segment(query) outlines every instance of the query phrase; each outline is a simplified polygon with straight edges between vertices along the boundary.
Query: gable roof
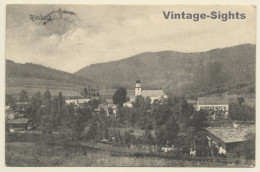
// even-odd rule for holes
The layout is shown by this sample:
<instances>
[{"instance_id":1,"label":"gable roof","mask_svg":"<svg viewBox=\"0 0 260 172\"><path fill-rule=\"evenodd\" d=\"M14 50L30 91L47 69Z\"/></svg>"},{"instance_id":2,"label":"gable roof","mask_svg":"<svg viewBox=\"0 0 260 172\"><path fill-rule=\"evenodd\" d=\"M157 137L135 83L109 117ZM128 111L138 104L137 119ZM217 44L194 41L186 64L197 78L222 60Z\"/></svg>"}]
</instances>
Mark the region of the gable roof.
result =
<instances>
[{"instance_id":1,"label":"gable roof","mask_svg":"<svg viewBox=\"0 0 260 172\"><path fill-rule=\"evenodd\" d=\"M246 125L242 126L237 127L239 128L229 127L217 127L211 128L209 127L204 129L216 137L222 140L223 142L228 143L237 142L241 142L245 140L244 136L249 132L255 132L255 125Z\"/></svg>"},{"instance_id":2,"label":"gable roof","mask_svg":"<svg viewBox=\"0 0 260 172\"><path fill-rule=\"evenodd\" d=\"M188 99L187 98L187 103L190 104L197 104L197 101L196 100Z\"/></svg>"},{"instance_id":3,"label":"gable roof","mask_svg":"<svg viewBox=\"0 0 260 172\"><path fill-rule=\"evenodd\" d=\"M144 97L158 97L165 96L166 95L163 90L142 90L141 95Z\"/></svg>"},{"instance_id":4,"label":"gable roof","mask_svg":"<svg viewBox=\"0 0 260 172\"><path fill-rule=\"evenodd\" d=\"M26 124L31 120L28 118L16 118L8 120L8 124Z\"/></svg>"},{"instance_id":5,"label":"gable roof","mask_svg":"<svg viewBox=\"0 0 260 172\"><path fill-rule=\"evenodd\" d=\"M201 105L219 105L228 104L228 99L219 97L198 97L198 104Z\"/></svg>"}]
</instances>

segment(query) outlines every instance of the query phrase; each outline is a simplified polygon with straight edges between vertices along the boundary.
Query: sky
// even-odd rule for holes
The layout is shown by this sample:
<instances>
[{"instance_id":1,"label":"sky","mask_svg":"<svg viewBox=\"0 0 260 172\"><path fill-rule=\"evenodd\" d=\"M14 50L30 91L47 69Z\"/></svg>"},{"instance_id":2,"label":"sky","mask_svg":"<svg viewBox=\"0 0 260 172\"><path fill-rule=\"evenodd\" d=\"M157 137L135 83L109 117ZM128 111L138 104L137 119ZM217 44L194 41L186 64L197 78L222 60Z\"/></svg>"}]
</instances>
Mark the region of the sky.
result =
<instances>
[{"instance_id":1,"label":"sky","mask_svg":"<svg viewBox=\"0 0 260 172\"><path fill-rule=\"evenodd\" d=\"M32 63L39 64L56 69L73 73L88 65L123 59L144 52L152 52L169 50L183 52L196 52L207 51L212 49L228 47L247 43L256 44L256 10L254 6L248 5L233 6L201 5L147 5L143 6L139 5L46 5L7 5L6 16L6 58L14 61L18 63ZM229 20L225 21L208 19L196 21L184 19L180 20L166 20L163 15L163 11L174 11L174 13L204 13L209 14L213 11L220 11L221 13L234 12L245 13L246 19ZM36 20L32 20L30 16L45 16L51 13L51 21L45 24L44 21ZM74 12L75 15L64 13L62 15L58 14L59 9Z\"/></svg>"}]
</instances>

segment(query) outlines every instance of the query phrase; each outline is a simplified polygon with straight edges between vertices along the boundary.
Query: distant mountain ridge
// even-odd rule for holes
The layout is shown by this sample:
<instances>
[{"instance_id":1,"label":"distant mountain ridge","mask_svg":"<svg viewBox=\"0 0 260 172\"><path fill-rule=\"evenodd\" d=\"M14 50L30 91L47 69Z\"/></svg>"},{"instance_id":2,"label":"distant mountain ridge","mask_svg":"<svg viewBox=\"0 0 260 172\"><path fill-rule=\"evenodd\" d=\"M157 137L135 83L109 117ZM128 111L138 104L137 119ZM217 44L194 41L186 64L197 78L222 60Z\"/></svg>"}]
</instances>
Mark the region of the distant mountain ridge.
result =
<instances>
[{"instance_id":1,"label":"distant mountain ridge","mask_svg":"<svg viewBox=\"0 0 260 172\"><path fill-rule=\"evenodd\" d=\"M111 88L116 87L125 86L129 88L134 88L135 80L140 79L144 88L155 89L161 88L170 90L190 92L207 92L215 88L215 92L226 90L246 86L250 89L254 88L255 82L255 72L256 50L256 46L251 44L244 44L236 46L219 49L214 49L206 52L190 53L184 53L172 51L150 52L141 53L122 60L109 62L105 63L95 64L85 67L75 73L77 75L92 79L101 84Z\"/></svg>"}]
</instances>

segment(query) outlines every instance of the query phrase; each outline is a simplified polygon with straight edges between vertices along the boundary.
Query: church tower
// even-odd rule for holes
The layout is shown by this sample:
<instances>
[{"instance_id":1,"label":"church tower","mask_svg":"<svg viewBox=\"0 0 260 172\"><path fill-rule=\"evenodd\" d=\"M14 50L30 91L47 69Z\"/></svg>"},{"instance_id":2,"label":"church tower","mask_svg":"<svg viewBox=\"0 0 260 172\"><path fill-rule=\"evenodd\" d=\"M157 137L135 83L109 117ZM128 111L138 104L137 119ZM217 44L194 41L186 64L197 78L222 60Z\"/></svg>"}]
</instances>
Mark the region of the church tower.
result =
<instances>
[{"instance_id":1,"label":"church tower","mask_svg":"<svg viewBox=\"0 0 260 172\"><path fill-rule=\"evenodd\" d=\"M140 80L137 80L136 83L135 92L135 96L140 96L141 94L142 89L141 86Z\"/></svg>"}]
</instances>

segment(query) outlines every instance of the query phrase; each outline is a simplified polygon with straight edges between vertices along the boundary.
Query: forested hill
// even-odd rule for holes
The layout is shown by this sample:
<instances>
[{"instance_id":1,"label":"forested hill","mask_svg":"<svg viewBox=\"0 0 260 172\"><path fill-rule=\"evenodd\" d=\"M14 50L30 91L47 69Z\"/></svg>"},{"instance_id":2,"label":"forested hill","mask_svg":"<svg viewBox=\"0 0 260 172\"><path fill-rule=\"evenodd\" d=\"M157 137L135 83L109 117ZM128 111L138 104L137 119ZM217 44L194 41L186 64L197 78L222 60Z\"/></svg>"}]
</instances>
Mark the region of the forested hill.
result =
<instances>
[{"instance_id":1,"label":"forested hill","mask_svg":"<svg viewBox=\"0 0 260 172\"><path fill-rule=\"evenodd\" d=\"M35 64L29 63L22 64L18 63L16 63L10 60L6 60L6 77L15 78L17 77L22 78L33 78L50 80L54 80L58 82L63 82L76 83L80 85L85 85L92 84L93 81L73 74L61 71Z\"/></svg>"},{"instance_id":2,"label":"forested hill","mask_svg":"<svg viewBox=\"0 0 260 172\"><path fill-rule=\"evenodd\" d=\"M95 87L97 86L92 80L73 74L57 70L40 65L29 63L24 64L16 63L10 60L6 60L6 88L7 93L12 94L17 94L23 89L30 93L43 90L48 89L54 94L57 94L58 91L62 91L69 96L78 96L77 90L79 89L85 87Z\"/></svg>"},{"instance_id":3,"label":"forested hill","mask_svg":"<svg viewBox=\"0 0 260 172\"><path fill-rule=\"evenodd\" d=\"M193 53L184 53L172 51L152 52L145 52L122 60L105 63L95 64L86 67L76 72L77 75L92 79L106 86L111 87L127 86L129 88L134 88L135 80L140 79L144 88L156 89L161 88L171 90L175 92L200 92L215 93L229 91L235 89L243 89L242 91L254 92L255 78L256 46L251 44L240 45L221 49L216 49L205 52Z\"/></svg>"}]
</instances>

